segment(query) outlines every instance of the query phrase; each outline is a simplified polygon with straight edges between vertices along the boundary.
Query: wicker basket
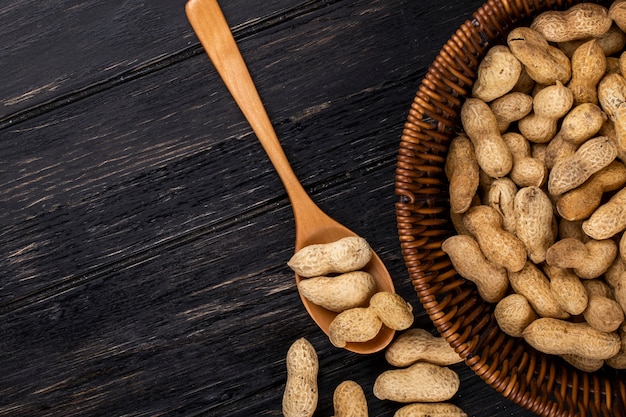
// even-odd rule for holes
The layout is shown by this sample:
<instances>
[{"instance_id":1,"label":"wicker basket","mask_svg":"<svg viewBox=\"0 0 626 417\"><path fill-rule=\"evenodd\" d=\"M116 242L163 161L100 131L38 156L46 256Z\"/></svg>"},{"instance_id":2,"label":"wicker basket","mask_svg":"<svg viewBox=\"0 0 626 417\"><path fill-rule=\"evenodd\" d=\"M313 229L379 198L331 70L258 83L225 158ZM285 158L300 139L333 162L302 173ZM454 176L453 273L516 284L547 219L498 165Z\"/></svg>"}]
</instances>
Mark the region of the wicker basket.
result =
<instances>
[{"instance_id":1,"label":"wicker basket","mask_svg":"<svg viewBox=\"0 0 626 417\"><path fill-rule=\"evenodd\" d=\"M555 356L539 353L520 339L507 336L498 327L493 315L494 305L484 302L479 296L474 285L456 274L447 255L441 249L442 240L455 233L450 221L447 190L448 183L444 173L444 164L449 142L460 129L460 107L471 88L479 62L490 46L503 43L509 31L516 26L527 25L539 12L550 9L562 10L579 1L490 0L474 13L473 18L465 22L444 46L422 81L410 109L399 146L395 188L399 198L396 209L401 248L410 277L421 302L439 332L463 357L467 365L486 382L506 397L541 416L626 416L626 373L605 367L593 374L580 371Z\"/></svg>"}]
</instances>

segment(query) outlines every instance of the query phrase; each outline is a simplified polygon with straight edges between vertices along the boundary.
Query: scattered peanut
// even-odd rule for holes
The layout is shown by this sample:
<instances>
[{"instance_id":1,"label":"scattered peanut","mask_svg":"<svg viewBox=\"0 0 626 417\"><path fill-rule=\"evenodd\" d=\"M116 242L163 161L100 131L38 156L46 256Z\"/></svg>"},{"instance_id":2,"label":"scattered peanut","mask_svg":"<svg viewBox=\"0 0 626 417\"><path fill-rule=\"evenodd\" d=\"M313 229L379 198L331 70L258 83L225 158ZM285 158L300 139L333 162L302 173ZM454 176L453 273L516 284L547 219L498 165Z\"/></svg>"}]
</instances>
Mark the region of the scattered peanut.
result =
<instances>
[{"instance_id":1,"label":"scattered peanut","mask_svg":"<svg viewBox=\"0 0 626 417\"><path fill-rule=\"evenodd\" d=\"M317 378L319 366L317 354L314 348L306 338L300 338L293 343L289 349L286 356L287 378L282 403L282 409L284 417L312 417L317 406L318 398L318 387Z\"/></svg>"},{"instance_id":2,"label":"scattered peanut","mask_svg":"<svg viewBox=\"0 0 626 417\"><path fill-rule=\"evenodd\" d=\"M609 9L609 17L613 19L616 24L622 31L626 30L626 0L615 0L611 5Z\"/></svg>"},{"instance_id":3,"label":"scattered peanut","mask_svg":"<svg viewBox=\"0 0 626 417\"><path fill-rule=\"evenodd\" d=\"M583 103L574 107L562 120L560 130L546 146L546 153L544 162L549 169L553 168L557 161L574 154L578 147L587 140L595 136L600 130L606 121L607 116L598 105L591 103Z\"/></svg>"},{"instance_id":4,"label":"scattered peanut","mask_svg":"<svg viewBox=\"0 0 626 417\"><path fill-rule=\"evenodd\" d=\"M385 357L388 363L397 367L405 367L417 362L422 361L432 363L436 365L445 366L457 363L462 362L462 359L456 351L450 346L446 340L441 337L436 337L426 330L415 328L411 328L400 334L389 346L385 352Z\"/></svg>"},{"instance_id":5,"label":"scattered peanut","mask_svg":"<svg viewBox=\"0 0 626 417\"><path fill-rule=\"evenodd\" d=\"M608 136L613 140L619 156L625 162L623 159L626 154L626 109L623 104L626 103L626 80L621 73L612 73L605 76L600 82L598 86L599 103L601 107L606 113L613 123L614 136Z\"/></svg>"},{"instance_id":6,"label":"scattered peanut","mask_svg":"<svg viewBox=\"0 0 626 417\"><path fill-rule=\"evenodd\" d=\"M354 381L350 380L346 380L339 384L336 388L333 395L334 417L368 417L368 409L367 402L364 391L360 385Z\"/></svg>"},{"instance_id":7,"label":"scattered peanut","mask_svg":"<svg viewBox=\"0 0 626 417\"><path fill-rule=\"evenodd\" d=\"M467 417L467 414L461 409L453 404L445 403L414 403L402 407L394 413L394 417Z\"/></svg>"},{"instance_id":8,"label":"scattered peanut","mask_svg":"<svg viewBox=\"0 0 626 417\"><path fill-rule=\"evenodd\" d=\"M591 294L589 298L588 306L583 313L584 318L589 325L595 329L604 332L613 332L617 330L624 321L624 313L620 306L615 300L601 295Z\"/></svg>"},{"instance_id":9,"label":"scattered peanut","mask_svg":"<svg viewBox=\"0 0 626 417\"><path fill-rule=\"evenodd\" d=\"M450 400L457 392L460 384L459 376L452 369L424 362L418 362L406 368L388 370L377 376L373 389L374 395L379 399L405 403L424 402L438 402Z\"/></svg>"}]
</instances>

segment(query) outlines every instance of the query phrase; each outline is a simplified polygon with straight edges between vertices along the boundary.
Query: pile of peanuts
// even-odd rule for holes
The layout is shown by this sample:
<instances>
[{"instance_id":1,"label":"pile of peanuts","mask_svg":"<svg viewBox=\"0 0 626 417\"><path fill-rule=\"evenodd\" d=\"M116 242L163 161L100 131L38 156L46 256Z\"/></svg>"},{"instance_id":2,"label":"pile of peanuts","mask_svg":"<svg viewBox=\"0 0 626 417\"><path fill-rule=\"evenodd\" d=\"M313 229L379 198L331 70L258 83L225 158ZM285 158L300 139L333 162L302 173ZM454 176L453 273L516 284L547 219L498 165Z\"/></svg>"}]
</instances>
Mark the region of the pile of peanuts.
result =
<instances>
[{"instance_id":1,"label":"pile of peanuts","mask_svg":"<svg viewBox=\"0 0 626 417\"><path fill-rule=\"evenodd\" d=\"M298 284L299 292L310 301L337 314L329 326L329 339L334 346L342 348L349 342L365 342L373 339L384 325L392 329L402 331L385 350L386 362L399 369L387 370L376 377L373 389L374 396L381 400L389 400L405 404L395 412L394 417L444 416L457 417L468 417L458 406L447 402L457 393L460 383L458 374L446 366L461 362L461 358L443 338L434 336L426 330L411 327L414 321L412 306L396 293L377 290L375 279L363 269L372 257L371 248L365 239L357 236L340 239L334 242L306 246L295 253L287 265L302 278ZM291 345L286 356L287 377L282 404L283 416L288 417L311 417L317 408L318 400L318 378L319 363L316 351L307 338L300 338ZM333 396L334 417L368 417L368 407L365 392L359 384L352 380L345 380L336 387Z\"/></svg>"},{"instance_id":2,"label":"pile of peanuts","mask_svg":"<svg viewBox=\"0 0 626 417\"><path fill-rule=\"evenodd\" d=\"M616 0L609 8L590 3L581 3L563 11L547 11L537 16L528 27L517 27L510 32L504 45L492 46L479 65L476 82L461 109L462 133L451 141L445 167L449 183L451 219L458 234L445 240L442 245L458 274L473 282L484 301L495 303L494 315L502 331L514 337L520 337L537 350L559 356L577 368L592 372L606 365L618 369L626 369L626 208L626 40L626 0Z\"/></svg>"},{"instance_id":3,"label":"pile of peanuts","mask_svg":"<svg viewBox=\"0 0 626 417\"><path fill-rule=\"evenodd\" d=\"M305 246L294 254L287 264L292 270L302 278L298 284L299 293L313 303L337 314L330 324L329 331L329 339L334 346L344 348L348 342L366 342L374 339L384 325L393 330L405 330L413 324L412 306L396 293L385 291L377 291L376 281L372 275L362 270L372 258L372 251L367 241L358 236L344 238L328 243Z\"/></svg>"}]
</instances>

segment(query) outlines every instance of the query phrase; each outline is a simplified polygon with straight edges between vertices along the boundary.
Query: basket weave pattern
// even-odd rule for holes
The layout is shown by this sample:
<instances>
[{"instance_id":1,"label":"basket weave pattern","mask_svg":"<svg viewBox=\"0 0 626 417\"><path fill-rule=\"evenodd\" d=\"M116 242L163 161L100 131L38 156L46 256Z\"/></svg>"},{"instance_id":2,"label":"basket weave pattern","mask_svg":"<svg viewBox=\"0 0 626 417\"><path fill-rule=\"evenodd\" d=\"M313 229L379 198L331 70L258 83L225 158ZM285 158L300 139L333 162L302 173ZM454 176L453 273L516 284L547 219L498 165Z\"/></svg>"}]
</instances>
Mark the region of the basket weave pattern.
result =
<instances>
[{"instance_id":1,"label":"basket weave pattern","mask_svg":"<svg viewBox=\"0 0 626 417\"><path fill-rule=\"evenodd\" d=\"M441 249L441 242L455 232L450 220L447 190L448 184L443 170L449 142L460 130L460 108L473 83L478 65L490 46L504 43L508 32L517 26L529 25L532 18L542 11L551 9L563 10L580 1L490 0L456 31L443 47L423 79L409 110L398 150L395 189L399 197L396 210L401 247L410 278L420 301L440 333L465 360L466 364L486 382L503 395L540 416L626 416L626 372L604 368L592 374L580 371L555 356L539 353L520 339L509 337L499 329L493 315L494 306L481 300L474 285L456 274L447 255ZM606 6L610 3L598 1Z\"/></svg>"}]
</instances>

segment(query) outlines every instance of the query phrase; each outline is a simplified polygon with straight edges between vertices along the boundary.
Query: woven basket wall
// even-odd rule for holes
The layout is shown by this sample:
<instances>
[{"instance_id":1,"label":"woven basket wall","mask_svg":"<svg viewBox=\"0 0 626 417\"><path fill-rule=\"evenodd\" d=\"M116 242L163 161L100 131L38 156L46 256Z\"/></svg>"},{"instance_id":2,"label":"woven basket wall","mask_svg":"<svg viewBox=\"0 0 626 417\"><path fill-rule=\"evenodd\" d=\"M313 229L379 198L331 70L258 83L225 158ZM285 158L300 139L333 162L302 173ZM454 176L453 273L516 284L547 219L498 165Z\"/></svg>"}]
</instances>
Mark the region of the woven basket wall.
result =
<instances>
[{"instance_id":1,"label":"woven basket wall","mask_svg":"<svg viewBox=\"0 0 626 417\"><path fill-rule=\"evenodd\" d=\"M483 380L506 397L541 416L626 416L626 371L617 371L606 367L594 373L579 371L557 357L537 352L521 339L509 337L499 329L493 315L494 306L481 300L474 285L456 274L447 255L441 249L442 240L455 233L450 220L444 163L450 140L461 130L459 112L466 95L470 93L479 62L491 46L504 43L508 32L516 26L527 26L535 15L547 9L564 10L579 1L492 0L486 3L465 22L442 48L420 85L410 109L399 146L395 188L399 198L396 209L400 243L409 275L420 301L438 330ZM607 7L611 3L599 1Z\"/></svg>"}]
</instances>

